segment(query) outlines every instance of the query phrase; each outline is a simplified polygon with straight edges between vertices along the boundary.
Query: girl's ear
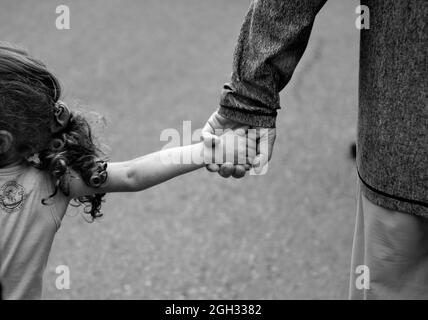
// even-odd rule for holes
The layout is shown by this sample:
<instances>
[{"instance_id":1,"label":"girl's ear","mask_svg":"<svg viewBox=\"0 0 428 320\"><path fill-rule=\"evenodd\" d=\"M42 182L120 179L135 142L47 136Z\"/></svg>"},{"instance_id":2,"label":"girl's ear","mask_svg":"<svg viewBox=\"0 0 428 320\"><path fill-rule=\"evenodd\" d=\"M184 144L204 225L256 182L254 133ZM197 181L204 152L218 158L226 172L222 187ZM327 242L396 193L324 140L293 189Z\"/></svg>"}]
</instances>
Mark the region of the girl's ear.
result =
<instances>
[{"instance_id":1,"label":"girl's ear","mask_svg":"<svg viewBox=\"0 0 428 320\"><path fill-rule=\"evenodd\" d=\"M61 131L67 126L70 119L71 113L68 107L63 102L59 101L60 102L57 102L55 106L54 117L51 127L51 132L55 134Z\"/></svg>"},{"instance_id":2,"label":"girl's ear","mask_svg":"<svg viewBox=\"0 0 428 320\"><path fill-rule=\"evenodd\" d=\"M9 132L4 130L0 130L0 154L3 154L9 152L12 147L14 139L13 138L12 134Z\"/></svg>"}]
</instances>

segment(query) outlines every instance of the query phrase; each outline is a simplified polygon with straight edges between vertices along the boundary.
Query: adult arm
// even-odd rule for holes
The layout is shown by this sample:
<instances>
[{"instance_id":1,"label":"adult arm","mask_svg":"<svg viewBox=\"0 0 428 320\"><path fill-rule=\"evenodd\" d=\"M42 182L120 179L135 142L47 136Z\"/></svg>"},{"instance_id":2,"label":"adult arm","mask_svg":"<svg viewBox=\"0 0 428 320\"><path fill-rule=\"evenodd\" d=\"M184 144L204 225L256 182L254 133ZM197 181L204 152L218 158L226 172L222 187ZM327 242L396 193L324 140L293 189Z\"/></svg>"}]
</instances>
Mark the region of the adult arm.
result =
<instances>
[{"instance_id":1,"label":"adult arm","mask_svg":"<svg viewBox=\"0 0 428 320\"><path fill-rule=\"evenodd\" d=\"M251 5L243 23L234 55L233 71L231 81L224 85L221 96L219 114L228 119L255 127L274 128L278 109L280 109L279 93L287 84L290 80L294 71L306 48L316 15L327 0L254 0Z\"/></svg>"}]
</instances>

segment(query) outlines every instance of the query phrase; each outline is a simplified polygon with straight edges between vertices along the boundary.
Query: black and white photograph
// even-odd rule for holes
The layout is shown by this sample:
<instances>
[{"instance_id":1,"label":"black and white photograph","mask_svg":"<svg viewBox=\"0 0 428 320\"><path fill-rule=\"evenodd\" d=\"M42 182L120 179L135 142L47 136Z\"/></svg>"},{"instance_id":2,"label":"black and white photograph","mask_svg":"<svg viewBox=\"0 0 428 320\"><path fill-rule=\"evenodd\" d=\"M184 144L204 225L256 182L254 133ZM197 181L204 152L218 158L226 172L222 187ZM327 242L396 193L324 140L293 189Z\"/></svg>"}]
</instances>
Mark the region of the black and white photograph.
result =
<instances>
[{"instance_id":1,"label":"black and white photograph","mask_svg":"<svg viewBox=\"0 0 428 320\"><path fill-rule=\"evenodd\" d=\"M273 319L265 302L307 300L428 300L428 0L0 0L0 300L141 300L161 303L152 308L159 319L222 319L232 315L245 319Z\"/></svg>"}]
</instances>

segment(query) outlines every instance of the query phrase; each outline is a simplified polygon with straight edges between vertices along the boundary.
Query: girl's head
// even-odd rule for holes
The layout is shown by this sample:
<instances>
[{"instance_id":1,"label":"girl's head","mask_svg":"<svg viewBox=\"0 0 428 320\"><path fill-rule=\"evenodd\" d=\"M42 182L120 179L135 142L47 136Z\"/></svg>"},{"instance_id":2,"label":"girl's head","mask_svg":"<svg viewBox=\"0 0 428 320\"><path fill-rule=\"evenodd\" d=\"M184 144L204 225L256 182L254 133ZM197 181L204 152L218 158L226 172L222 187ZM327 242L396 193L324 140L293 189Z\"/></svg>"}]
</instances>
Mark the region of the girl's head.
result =
<instances>
[{"instance_id":1,"label":"girl's head","mask_svg":"<svg viewBox=\"0 0 428 320\"><path fill-rule=\"evenodd\" d=\"M67 179L70 168L78 173L87 184L92 187L98 187L107 179L105 163L100 159L100 152L93 140L89 124L80 114L70 111L66 105L59 100L61 96L61 88L58 80L50 73L42 62L30 56L23 50L0 42L0 166L26 159L35 154L38 156L38 161L30 163L40 169L49 171L55 184L55 195L59 189L67 195ZM86 205L85 212L95 218L100 216L100 208L103 195L80 197L77 201Z\"/></svg>"}]
</instances>

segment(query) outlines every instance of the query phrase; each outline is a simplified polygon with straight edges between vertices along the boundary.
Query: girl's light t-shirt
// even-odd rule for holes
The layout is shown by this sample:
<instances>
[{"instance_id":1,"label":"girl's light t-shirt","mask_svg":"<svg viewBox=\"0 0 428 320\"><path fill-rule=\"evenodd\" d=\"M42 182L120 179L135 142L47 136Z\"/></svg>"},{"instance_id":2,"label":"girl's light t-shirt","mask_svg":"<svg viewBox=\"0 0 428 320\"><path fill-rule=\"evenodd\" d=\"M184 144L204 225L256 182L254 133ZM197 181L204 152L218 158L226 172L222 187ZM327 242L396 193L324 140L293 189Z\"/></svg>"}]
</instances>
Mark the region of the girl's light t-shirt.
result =
<instances>
[{"instance_id":1,"label":"girl's light t-shirt","mask_svg":"<svg viewBox=\"0 0 428 320\"><path fill-rule=\"evenodd\" d=\"M3 299L40 299L42 292L42 280L55 234L59 228L67 207L66 203L67 199L61 194L48 201L48 205L42 205L42 199L46 199L53 193L53 183L47 173L27 165L21 165L13 167L0 169L0 280L3 291Z\"/></svg>"}]
</instances>

